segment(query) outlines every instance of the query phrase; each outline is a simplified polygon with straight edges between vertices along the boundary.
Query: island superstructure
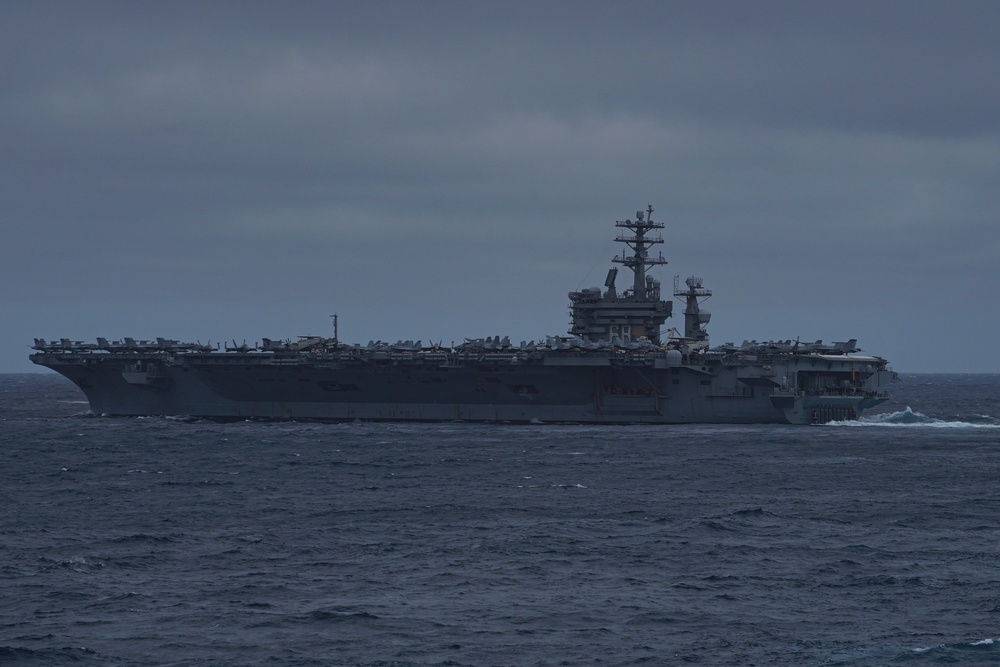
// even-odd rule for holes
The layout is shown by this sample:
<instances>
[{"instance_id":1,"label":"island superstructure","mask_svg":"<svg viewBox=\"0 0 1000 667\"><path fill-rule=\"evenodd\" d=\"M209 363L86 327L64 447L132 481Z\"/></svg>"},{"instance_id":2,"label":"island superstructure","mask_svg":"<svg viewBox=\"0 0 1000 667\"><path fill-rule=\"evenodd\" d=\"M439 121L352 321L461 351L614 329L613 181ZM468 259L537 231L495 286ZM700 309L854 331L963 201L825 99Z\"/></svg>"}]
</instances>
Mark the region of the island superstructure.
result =
<instances>
[{"instance_id":1,"label":"island superstructure","mask_svg":"<svg viewBox=\"0 0 1000 667\"><path fill-rule=\"evenodd\" d=\"M651 205L631 219L615 222L623 251L611 260L632 272L630 287L618 290L618 266L609 270L604 286L569 292L572 322L568 334L513 345L508 337L467 338L462 344L445 347L414 342L347 344L337 337L301 336L296 341L263 339L257 344L216 347L167 339L84 342L36 339L31 360L65 375L83 391L94 414L120 416L173 415L215 419L253 419L625 423L775 423L810 424L853 419L888 399L887 387L896 377L882 357L861 354L855 339L829 344L787 340L710 346L707 328L711 316L701 305L712 294L699 276L686 278L683 289L675 278L671 296L683 303L683 331L662 328L673 315L673 301L664 299L660 284L648 271L667 262L654 248L663 243L661 223L653 221Z\"/></svg>"}]
</instances>

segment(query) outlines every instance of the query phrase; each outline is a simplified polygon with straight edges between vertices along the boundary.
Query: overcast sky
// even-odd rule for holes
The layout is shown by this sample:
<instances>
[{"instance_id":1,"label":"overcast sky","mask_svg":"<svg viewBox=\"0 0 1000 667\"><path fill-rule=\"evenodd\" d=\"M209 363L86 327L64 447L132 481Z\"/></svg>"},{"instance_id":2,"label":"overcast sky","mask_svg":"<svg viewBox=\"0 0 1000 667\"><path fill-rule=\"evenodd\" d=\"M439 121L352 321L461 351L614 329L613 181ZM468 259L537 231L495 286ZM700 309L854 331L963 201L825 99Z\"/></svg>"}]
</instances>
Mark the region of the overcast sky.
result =
<instances>
[{"instance_id":1,"label":"overcast sky","mask_svg":"<svg viewBox=\"0 0 1000 667\"><path fill-rule=\"evenodd\" d=\"M4 1L0 14L0 372L28 372L32 338L154 338L254 341L333 331L329 315L338 312L342 340L444 340L507 334L516 341L567 332L569 291L602 284L617 248L613 224L652 204L664 229L662 283L698 274L716 294L707 302L713 344L746 339L858 340L864 351L886 357L901 372L1000 371L1000 2L453 2L122 2Z\"/></svg>"}]
</instances>

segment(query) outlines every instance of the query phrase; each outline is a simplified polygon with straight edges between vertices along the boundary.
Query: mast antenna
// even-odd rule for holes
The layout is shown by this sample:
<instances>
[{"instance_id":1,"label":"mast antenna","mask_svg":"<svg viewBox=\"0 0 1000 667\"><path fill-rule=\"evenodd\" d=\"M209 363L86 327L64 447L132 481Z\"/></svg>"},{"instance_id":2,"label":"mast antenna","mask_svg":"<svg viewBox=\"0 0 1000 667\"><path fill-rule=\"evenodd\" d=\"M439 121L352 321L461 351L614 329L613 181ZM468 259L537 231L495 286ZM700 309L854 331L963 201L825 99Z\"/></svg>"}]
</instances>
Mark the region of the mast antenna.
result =
<instances>
[{"instance_id":1,"label":"mast antenna","mask_svg":"<svg viewBox=\"0 0 1000 667\"><path fill-rule=\"evenodd\" d=\"M662 235L648 236L646 234L663 229L665 225L652 221L653 206L649 204L645 212L638 211L634 222L629 220L615 222L615 226L629 230L616 236L615 241L623 244L633 252L632 256L626 256L624 249L622 255L614 257L611 261L624 265L633 271L633 286L632 293L634 298L644 300L651 296L648 292L645 283L646 273L651 266L663 265L667 263L660 252L657 256L650 256L649 251L652 246L663 243Z\"/></svg>"}]
</instances>

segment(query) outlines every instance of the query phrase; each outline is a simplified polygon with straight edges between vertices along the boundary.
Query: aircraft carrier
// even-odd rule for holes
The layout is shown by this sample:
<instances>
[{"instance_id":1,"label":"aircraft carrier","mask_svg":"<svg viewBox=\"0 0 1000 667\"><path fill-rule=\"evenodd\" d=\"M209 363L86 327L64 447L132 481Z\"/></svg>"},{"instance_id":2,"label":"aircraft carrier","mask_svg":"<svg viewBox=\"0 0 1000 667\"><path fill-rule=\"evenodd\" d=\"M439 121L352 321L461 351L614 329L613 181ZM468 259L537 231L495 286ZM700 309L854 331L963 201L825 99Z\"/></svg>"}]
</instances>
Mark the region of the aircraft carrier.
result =
<instances>
[{"instance_id":1,"label":"aircraft carrier","mask_svg":"<svg viewBox=\"0 0 1000 667\"><path fill-rule=\"evenodd\" d=\"M412 342L349 344L339 341L335 319L333 337L301 336L295 341L263 339L256 345L212 346L166 339L83 342L35 340L31 361L65 375L85 393L93 414L115 416L170 415L214 419L359 420L602 423L771 423L812 424L853 419L888 399L887 387L896 377L882 357L860 354L856 340L828 344L787 340L710 346L706 328L711 315L701 306L712 294L699 277L675 279L671 296L683 304L683 330L662 328L673 313L673 299L664 299L660 283L648 271L667 262L654 248L662 243L663 224L652 220L653 207L615 224L623 251L611 261L631 271L631 283L622 290L617 285L619 267L610 268L604 286L569 292L572 321L568 334L514 345L507 337L472 339L447 347Z\"/></svg>"}]
</instances>

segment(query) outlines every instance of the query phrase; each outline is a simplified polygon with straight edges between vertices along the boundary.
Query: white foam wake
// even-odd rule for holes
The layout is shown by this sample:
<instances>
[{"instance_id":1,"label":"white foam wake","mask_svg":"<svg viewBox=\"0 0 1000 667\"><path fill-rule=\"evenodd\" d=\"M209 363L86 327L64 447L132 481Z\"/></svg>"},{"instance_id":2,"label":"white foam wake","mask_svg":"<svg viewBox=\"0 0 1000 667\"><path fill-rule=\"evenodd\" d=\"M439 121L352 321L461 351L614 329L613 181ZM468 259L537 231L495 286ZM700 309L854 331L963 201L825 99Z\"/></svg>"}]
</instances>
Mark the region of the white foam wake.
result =
<instances>
[{"instance_id":1,"label":"white foam wake","mask_svg":"<svg viewBox=\"0 0 1000 667\"><path fill-rule=\"evenodd\" d=\"M928 416L918 412L914 412L908 405L906 410L892 413L883 413L848 421L840 421L830 422L829 425L838 426L865 427L907 427L930 428L979 428L1000 429L1000 421L995 418L983 415L977 415L964 419L960 418L944 420Z\"/></svg>"}]
</instances>

